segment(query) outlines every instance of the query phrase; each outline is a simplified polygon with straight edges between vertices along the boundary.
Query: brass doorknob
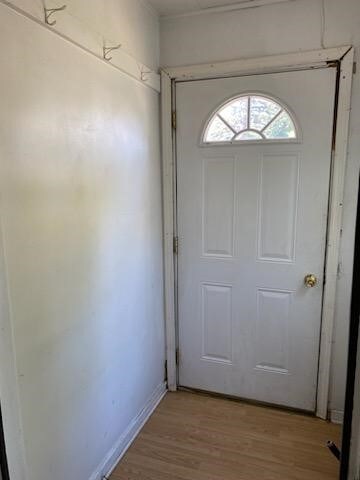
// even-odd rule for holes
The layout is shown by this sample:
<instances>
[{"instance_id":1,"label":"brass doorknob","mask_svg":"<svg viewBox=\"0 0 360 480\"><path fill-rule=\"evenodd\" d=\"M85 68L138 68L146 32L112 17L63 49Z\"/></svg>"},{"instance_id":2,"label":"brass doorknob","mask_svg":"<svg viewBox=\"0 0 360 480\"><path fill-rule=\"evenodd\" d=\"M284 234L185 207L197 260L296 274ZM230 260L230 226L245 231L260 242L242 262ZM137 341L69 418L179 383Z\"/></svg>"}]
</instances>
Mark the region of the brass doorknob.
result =
<instances>
[{"instance_id":1,"label":"brass doorknob","mask_svg":"<svg viewBox=\"0 0 360 480\"><path fill-rule=\"evenodd\" d=\"M307 274L304 279L304 282L305 286L310 288L315 286L317 283L317 277L313 274Z\"/></svg>"}]
</instances>

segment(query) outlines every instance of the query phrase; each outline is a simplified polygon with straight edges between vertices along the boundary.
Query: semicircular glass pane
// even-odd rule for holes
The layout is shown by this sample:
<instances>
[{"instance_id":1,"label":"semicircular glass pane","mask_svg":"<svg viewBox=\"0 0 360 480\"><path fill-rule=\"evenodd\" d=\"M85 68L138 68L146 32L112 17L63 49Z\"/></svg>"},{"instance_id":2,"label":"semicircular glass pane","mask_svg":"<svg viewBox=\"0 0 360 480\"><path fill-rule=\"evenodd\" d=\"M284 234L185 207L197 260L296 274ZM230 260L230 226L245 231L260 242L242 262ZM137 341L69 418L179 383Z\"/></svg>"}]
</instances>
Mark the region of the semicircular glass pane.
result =
<instances>
[{"instance_id":1,"label":"semicircular glass pane","mask_svg":"<svg viewBox=\"0 0 360 480\"><path fill-rule=\"evenodd\" d=\"M263 130L277 114L281 111L282 107L278 104L271 100L267 98L259 96L252 96L250 100L250 128L257 130Z\"/></svg>"},{"instance_id":2,"label":"semicircular glass pane","mask_svg":"<svg viewBox=\"0 0 360 480\"><path fill-rule=\"evenodd\" d=\"M263 133L267 139L296 139L296 129L294 123L289 115L285 110L263 131Z\"/></svg>"},{"instance_id":3,"label":"semicircular glass pane","mask_svg":"<svg viewBox=\"0 0 360 480\"><path fill-rule=\"evenodd\" d=\"M246 131L244 131L238 135L235 139L237 141L261 140L264 138L260 135L261 134L254 131L248 130Z\"/></svg>"},{"instance_id":4,"label":"semicircular glass pane","mask_svg":"<svg viewBox=\"0 0 360 480\"><path fill-rule=\"evenodd\" d=\"M246 97L241 97L229 103L219 111L219 115L237 132L239 132L247 128L248 128L248 103L249 99L246 95Z\"/></svg>"},{"instance_id":5,"label":"semicircular glass pane","mask_svg":"<svg viewBox=\"0 0 360 480\"><path fill-rule=\"evenodd\" d=\"M205 143L230 143L234 140L238 142L255 140L264 142L278 140L282 141L296 139L298 132L290 112L275 100L266 96L245 93L223 105L211 118L205 131L203 141Z\"/></svg>"},{"instance_id":6,"label":"semicircular glass pane","mask_svg":"<svg viewBox=\"0 0 360 480\"><path fill-rule=\"evenodd\" d=\"M230 142L234 135L233 131L217 116L215 116L207 128L204 140L206 142Z\"/></svg>"}]
</instances>

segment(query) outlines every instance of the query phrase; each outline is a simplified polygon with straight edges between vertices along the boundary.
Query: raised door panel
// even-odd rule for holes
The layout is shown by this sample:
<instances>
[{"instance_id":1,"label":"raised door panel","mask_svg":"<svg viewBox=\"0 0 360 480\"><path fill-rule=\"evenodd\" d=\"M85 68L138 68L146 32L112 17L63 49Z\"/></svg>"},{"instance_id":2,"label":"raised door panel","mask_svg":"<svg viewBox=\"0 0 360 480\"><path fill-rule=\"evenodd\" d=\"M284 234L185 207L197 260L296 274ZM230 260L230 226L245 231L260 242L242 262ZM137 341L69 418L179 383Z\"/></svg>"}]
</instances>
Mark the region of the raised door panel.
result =
<instances>
[{"instance_id":1,"label":"raised door panel","mask_svg":"<svg viewBox=\"0 0 360 480\"><path fill-rule=\"evenodd\" d=\"M233 256L234 248L234 212L235 190L235 180L234 170L235 166L233 158L212 158L203 160L203 206L202 210L203 226L203 256L228 257Z\"/></svg>"},{"instance_id":2,"label":"raised door panel","mask_svg":"<svg viewBox=\"0 0 360 480\"><path fill-rule=\"evenodd\" d=\"M255 369L270 373L285 374L289 374L289 332L291 321L291 310L292 296L293 292L268 289L258 289L257 294L257 310L255 344Z\"/></svg>"},{"instance_id":3,"label":"raised door panel","mask_svg":"<svg viewBox=\"0 0 360 480\"><path fill-rule=\"evenodd\" d=\"M294 262L295 258L296 230L297 208L299 173L299 160L297 155L267 154L263 156L261 164L260 185L258 244L258 259L262 261L287 262Z\"/></svg>"},{"instance_id":4,"label":"raised door panel","mask_svg":"<svg viewBox=\"0 0 360 480\"><path fill-rule=\"evenodd\" d=\"M230 285L212 284L204 284L201 286L202 294L202 329L203 333L202 350L202 357L204 360L228 363L232 363L232 350L231 346L232 336L232 288Z\"/></svg>"}]
</instances>

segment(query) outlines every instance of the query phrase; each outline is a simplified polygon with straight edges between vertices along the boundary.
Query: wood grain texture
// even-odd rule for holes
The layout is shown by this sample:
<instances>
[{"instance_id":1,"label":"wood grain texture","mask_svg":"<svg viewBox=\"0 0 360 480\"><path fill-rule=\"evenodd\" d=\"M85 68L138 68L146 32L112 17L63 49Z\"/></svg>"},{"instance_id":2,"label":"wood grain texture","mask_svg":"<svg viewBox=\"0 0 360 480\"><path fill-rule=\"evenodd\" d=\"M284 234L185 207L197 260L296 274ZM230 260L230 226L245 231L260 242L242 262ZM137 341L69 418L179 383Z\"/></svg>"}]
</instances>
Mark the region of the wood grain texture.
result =
<instances>
[{"instance_id":1,"label":"wood grain texture","mask_svg":"<svg viewBox=\"0 0 360 480\"><path fill-rule=\"evenodd\" d=\"M326 448L326 441L330 439L340 445L341 427L309 416L270 408L257 406L209 396L184 392L176 392L167 394L111 476L111 480L328 480L338 479L339 463Z\"/></svg>"}]
</instances>

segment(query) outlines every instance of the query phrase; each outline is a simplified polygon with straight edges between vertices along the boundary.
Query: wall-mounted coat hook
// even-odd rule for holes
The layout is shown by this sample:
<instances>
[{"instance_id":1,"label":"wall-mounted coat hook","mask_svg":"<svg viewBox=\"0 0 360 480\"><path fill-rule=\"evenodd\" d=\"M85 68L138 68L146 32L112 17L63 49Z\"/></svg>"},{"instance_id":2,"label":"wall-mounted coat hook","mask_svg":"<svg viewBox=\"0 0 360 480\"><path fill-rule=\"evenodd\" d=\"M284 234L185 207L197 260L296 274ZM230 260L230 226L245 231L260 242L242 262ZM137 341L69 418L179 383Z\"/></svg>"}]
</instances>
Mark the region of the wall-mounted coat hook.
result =
<instances>
[{"instance_id":1,"label":"wall-mounted coat hook","mask_svg":"<svg viewBox=\"0 0 360 480\"><path fill-rule=\"evenodd\" d=\"M147 74L148 75L152 73L154 72L152 70L144 69L142 66L140 70L141 72L141 81L145 82L146 81L148 80Z\"/></svg>"},{"instance_id":2,"label":"wall-mounted coat hook","mask_svg":"<svg viewBox=\"0 0 360 480\"><path fill-rule=\"evenodd\" d=\"M66 5L62 5L61 7L53 8L47 9L49 8L44 7L45 21L46 24L52 26L56 24L56 20L50 21L50 17L56 12L62 11L66 9Z\"/></svg>"},{"instance_id":3,"label":"wall-mounted coat hook","mask_svg":"<svg viewBox=\"0 0 360 480\"><path fill-rule=\"evenodd\" d=\"M118 45L110 47L103 46L103 57L106 61L110 61L112 59L111 55L110 58L108 55L111 51L119 49L121 46L121 44L118 44Z\"/></svg>"}]
</instances>

